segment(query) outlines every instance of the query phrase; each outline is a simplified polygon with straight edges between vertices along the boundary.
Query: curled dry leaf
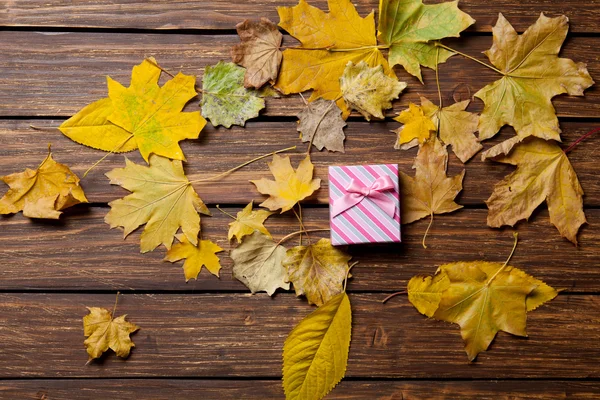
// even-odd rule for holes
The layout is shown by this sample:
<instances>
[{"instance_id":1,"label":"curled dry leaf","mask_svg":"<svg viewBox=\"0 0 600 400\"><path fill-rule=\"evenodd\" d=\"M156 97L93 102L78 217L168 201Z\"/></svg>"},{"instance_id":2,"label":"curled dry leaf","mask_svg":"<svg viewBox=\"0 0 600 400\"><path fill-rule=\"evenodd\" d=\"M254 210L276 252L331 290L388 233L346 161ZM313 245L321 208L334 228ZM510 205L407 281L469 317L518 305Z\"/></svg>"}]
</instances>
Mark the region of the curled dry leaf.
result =
<instances>
[{"instance_id":1,"label":"curled dry leaf","mask_svg":"<svg viewBox=\"0 0 600 400\"><path fill-rule=\"evenodd\" d=\"M465 342L465 349L470 361L474 360L480 352L485 351L493 340L498 330L519 336L526 336L526 313L553 299L558 294L556 290L518 269L505 264L480 261L458 262L440 266L435 276L428 279L418 277L412 278L408 285L409 300L421 313L436 319L459 324L461 328L461 334Z\"/></svg>"},{"instance_id":2,"label":"curled dry leaf","mask_svg":"<svg viewBox=\"0 0 600 400\"><path fill-rule=\"evenodd\" d=\"M129 336L140 328L136 325L125 320L126 315L121 316L113 319L111 312L105 308L91 307L87 307L89 314L83 317L83 322L84 334L87 338L84 342L90 360L98 358L110 348L120 357L125 358L129 356L131 348L136 346Z\"/></svg>"},{"instance_id":3,"label":"curled dry leaf","mask_svg":"<svg viewBox=\"0 0 600 400\"><path fill-rule=\"evenodd\" d=\"M491 62L504 76L500 79L478 91L475 96L481 99L485 104L479 123L480 140L484 140L493 137L503 125L508 124L514 127L517 136L490 149L489 157L501 153L507 154L514 145L529 136L536 136L546 140L552 139L560 141L560 128L551 100L554 96L565 93L581 96L584 90L594 83L583 63L576 63L566 58L559 58L558 54L568 31L568 19L565 15L554 18L548 18L542 13L537 21L520 36L501 13L493 30L493 46L485 52Z\"/></svg>"},{"instance_id":4,"label":"curled dry leaf","mask_svg":"<svg viewBox=\"0 0 600 400\"><path fill-rule=\"evenodd\" d=\"M9 186L9 190L0 200L0 214L10 214L22 211L24 216L32 218L39 218L58 219L62 210L77 204L87 202L85 195L79 184L80 180L66 165L56 162L52 157L51 152L35 170L27 168L25 171L4 176L0 179Z\"/></svg>"},{"instance_id":5,"label":"curled dry leaf","mask_svg":"<svg viewBox=\"0 0 600 400\"><path fill-rule=\"evenodd\" d=\"M458 1L452 1L439 4L424 5L421 0L384 0L380 2L378 33L378 37L381 42L389 46L389 63L393 66L399 64L409 73L422 81L420 64L429 68L436 69L438 63L444 62L455 53L435 46L432 41L448 37L458 37L459 33L475 22L469 15L458 9Z\"/></svg>"},{"instance_id":6,"label":"curled dry leaf","mask_svg":"<svg viewBox=\"0 0 600 400\"><path fill-rule=\"evenodd\" d=\"M482 147L478 140L474 134L477 130L479 118L477 114L465 111L471 100L463 101L441 108L434 104L424 97L421 97L421 107L425 115L430 118L433 123L439 130L439 137L444 143L452 146L452 150L461 161L465 163L477 153Z\"/></svg>"},{"instance_id":7,"label":"curled dry leaf","mask_svg":"<svg viewBox=\"0 0 600 400\"><path fill-rule=\"evenodd\" d=\"M499 162L518 166L516 170L495 185L493 193L486 202L489 210L487 222L490 227L499 227L505 225L514 226L518 221L529 218L534 210L545 201L548 205L550 220L556 227L562 236L577 245L577 234L580 226L586 222L583 206L583 190L580 185L576 174L564 152L555 142L535 138L531 138L519 144L506 156L499 156L493 159Z\"/></svg>"},{"instance_id":8,"label":"curled dry leaf","mask_svg":"<svg viewBox=\"0 0 600 400\"><path fill-rule=\"evenodd\" d=\"M268 237L272 237L263 224L266 219L273 214L273 212L262 210L252 210L253 202L250 202L243 210L237 213L236 220L233 222L229 223L228 240L236 238L239 244L244 236L252 234L255 230L260 232Z\"/></svg>"},{"instance_id":9,"label":"curled dry leaf","mask_svg":"<svg viewBox=\"0 0 600 400\"><path fill-rule=\"evenodd\" d=\"M62 124L59 128L66 136L79 143L94 148L110 152L125 152L138 148L144 159L148 162L150 155L154 154L177 160L185 160L184 154L179 146L178 142L185 139L196 139L206 122L199 112L181 112L186 103L197 95L195 88L195 77L179 73L161 87L157 86L162 71L151 57L133 68L130 87L126 88L108 76L108 98L102 99L87 106L74 116Z\"/></svg>"},{"instance_id":10,"label":"curled dry leaf","mask_svg":"<svg viewBox=\"0 0 600 400\"><path fill-rule=\"evenodd\" d=\"M436 131L437 127L432 121L430 117L424 114L424 110L419 106L409 102L409 109L403 111L396 117L393 119L405 125L392 132L398 133L397 140L394 148L406 150L416 146L421 143L423 143L430 138L432 133Z\"/></svg>"},{"instance_id":11,"label":"curled dry leaf","mask_svg":"<svg viewBox=\"0 0 600 400\"><path fill-rule=\"evenodd\" d=\"M274 82L277 78L282 57L282 53L280 49L283 38L276 25L267 18L261 18L260 22L255 22L246 20L236 25L237 32L241 40L241 44L233 46L231 50L232 61L246 68L244 79L244 86L248 88L259 88L269 81Z\"/></svg>"},{"instance_id":12,"label":"curled dry leaf","mask_svg":"<svg viewBox=\"0 0 600 400\"><path fill-rule=\"evenodd\" d=\"M299 4L293 7L278 7L280 26L301 42L301 46L284 50L280 72L275 86L285 94L302 92L313 89L310 101L322 98L336 101L345 118L351 113L341 96L339 79L349 61L356 63L364 60L371 68L381 65L385 74L391 77L395 76L377 45L375 33L374 14L370 13L367 17L361 18L350 0L328 0L329 14L309 5L306 1L300 0Z\"/></svg>"},{"instance_id":13,"label":"curled dry leaf","mask_svg":"<svg viewBox=\"0 0 600 400\"><path fill-rule=\"evenodd\" d=\"M258 116L260 111L265 107L265 101L260 96L259 92L245 88L243 84L245 69L233 63L220 62L215 65L206 67L203 82L201 106L203 115L210 120L213 126L222 125L227 128L236 125L244 126L247 120Z\"/></svg>"},{"instance_id":14,"label":"curled dry leaf","mask_svg":"<svg viewBox=\"0 0 600 400\"><path fill-rule=\"evenodd\" d=\"M287 268L289 280L293 285L297 296L305 295L309 303L319 306L327 302L334 296L343 291L343 283L348 271L348 263L351 257L340 249L332 246L329 239L320 239L317 243L306 246L297 246L288 250L282 264Z\"/></svg>"},{"instance_id":15,"label":"curled dry leaf","mask_svg":"<svg viewBox=\"0 0 600 400\"><path fill-rule=\"evenodd\" d=\"M383 66L379 65L371 68L365 61L361 61L356 65L350 60L344 70L344 72L340 78L340 86L342 95L348 106L352 109L359 111L365 118L368 122L373 117L383 119L385 118L383 111L392 107L392 100L397 99L401 91L405 89L407 85L405 82L401 82L395 77L391 77L385 74L383 70Z\"/></svg>"},{"instance_id":16,"label":"curled dry leaf","mask_svg":"<svg viewBox=\"0 0 600 400\"><path fill-rule=\"evenodd\" d=\"M221 268L220 261L216 254L224 250L221 247L209 240L198 240L197 245L191 244L185 235L177 235L177 239L181 242L174 245L168 250L164 261L175 262L185 259L183 267L186 282L192 279L196 279L201 271L203 266L213 275L219 277L219 272Z\"/></svg>"},{"instance_id":17,"label":"curled dry leaf","mask_svg":"<svg viewBox=\"0 0 600 400\"><path fill-rule=\"evenodd\" d=\"M273 211L280 209L282 213L291 209L295 204L311 195L315 190L319 189L321 180L317 178L313 179L313 173L314 167L309 156L301 161L296 171L292 168L289 156L284 157L274 154L272 162L268 163L269 167L276 181L274 181L263 178L259 180L250 180L260 193L271 196L259 205Z\"/></svg>"},{"instance_id":18,"label":"curled dry leaf","mask_svg":"<svg viewBox=\"0 0 600 400\"><path fill-rule=\"evenodd\" d=\"M234 263L233 270L233 276L245 284L253 293L264 291L271 295L279 288L289 290L289 285L287 271L282 264L286 251L284 247L275 243L271 238L256 230L254 233L244 238L241 245L231 251L231 257Z\"/></svg>"},{"instance_id":19,"label":"curled dry leaf","mask_svg":"<svg viewBox=\"0 0 600 400\"><path fill-rule=\"evenodd\" d=\"M290 333L285 342L283 352L283 386L287 400L320 400L330 392L341 380L345 374L351 337L351 327L352 321L350 301L345 292L337 295L303 319Z\"/></svg>"},{"instance_id":20,"label":"curled dry leaf","mask_svg":"<svg viewBox=\"0 0 600 400\"><path fill-rule=\"evenodd\" d=\"M133 193L121 199L108 203L111 208L104 221L113 228L119 226L124 228L124 238L142 224L146 224L144 231L141 236L141 252L152 251L162 243L170 250L175 235L180 228L189 242L196 246L200 229L200 219L199 212L210 216L209 211L194 189L184 173L181 161L176 160L172 161L156 155L151 155L148 166L135 164L126 158L126 166L122 168L116 168L106 174L110 179L111 184L119 185Z\"/></svg>"},{"instance_id":21,"label":"curled dry leaf","mask_svg":"<svg viewBox=\"0 0 600 400\"><path fill-rule=\"evenodd\" d=\"M305 108L298 114L299 121L297 129L301 134L302 142L311 142L319 150L325 148L330 151L344 152L344 144L345 136L343 129L346 125L341 111L335 102L331 100L319 99L315 101L307 104Z\"/></svg>"}]
</instances>

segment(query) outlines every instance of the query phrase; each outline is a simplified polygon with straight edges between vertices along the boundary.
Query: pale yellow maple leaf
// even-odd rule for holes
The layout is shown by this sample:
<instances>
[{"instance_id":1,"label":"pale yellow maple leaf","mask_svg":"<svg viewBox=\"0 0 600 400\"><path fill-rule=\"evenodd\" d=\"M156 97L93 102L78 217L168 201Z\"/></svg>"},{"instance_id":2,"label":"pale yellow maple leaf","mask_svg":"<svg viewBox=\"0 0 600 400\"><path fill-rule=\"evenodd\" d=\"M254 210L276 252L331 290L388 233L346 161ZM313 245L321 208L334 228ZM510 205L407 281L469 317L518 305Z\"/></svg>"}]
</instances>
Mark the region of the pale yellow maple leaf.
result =
<instances>
[{"instance_id":1,"label":"pale yellow maple leaf","mask_svg":"<svg viewBox=\"0 0 600 400\"><path fill-rule=\"evenodd\" d=\"M111 312L105 308L91 307L87 307L89 314L83 317L84 335L88 337L84 342L88 354L91 360L99 357L110 348L120 357L127 358L129 355L131 348L136 346L128 335L140 329L136 325L125 320L126 315L114 318Z\"/></svg>"},{"instance_id":2,"label":"pale yellow maple leaf","mask_svg":"<svg viewBox=\"0 0 600 400\"><path fill-rule=\"evenodd\" d=\"M268 237L272 237L263 224L266 219L273 214L273 212L262 210L253 210L253 202L250 202L243 210L237 213L234 222L229 223L228 240L236 238L238 243L240 243L243 237L251 234L256 230L262 233Z\"/></svg>"},{"instance_id":3,"label":"pale yellow maple leaf","mask_svg":"<svg viewBox=\"0 0 600 400\"><path fill-rule=\"evenodd\" d=\"M198 240L197 245L191 244L185 235L176 235L180 242L173 245L168 251L163 261L176 262L185 259L183 267L186 282L192 279L196 279L201 271L203 266L212 274L218 277L221 267L219 259L216 254L224 250L221 247L209 240Z\"/></svg>"},{"instance_id":4,"label":"pale yellow maple leaf","mask_svg":"<svg viewBox=\"0 0 600 400\"><path fill-rule=\"evenodd\" d=\"M405 125L393 131L398 134L395 146L396 149L409 149L421 143L423 143L430 138L432 133L436 131L437 127L432 121L430 117L425 115L423 109L419 106L409 102L409 108L403 111L396 117L393 119Z\"/></svg>"}]
</instances>

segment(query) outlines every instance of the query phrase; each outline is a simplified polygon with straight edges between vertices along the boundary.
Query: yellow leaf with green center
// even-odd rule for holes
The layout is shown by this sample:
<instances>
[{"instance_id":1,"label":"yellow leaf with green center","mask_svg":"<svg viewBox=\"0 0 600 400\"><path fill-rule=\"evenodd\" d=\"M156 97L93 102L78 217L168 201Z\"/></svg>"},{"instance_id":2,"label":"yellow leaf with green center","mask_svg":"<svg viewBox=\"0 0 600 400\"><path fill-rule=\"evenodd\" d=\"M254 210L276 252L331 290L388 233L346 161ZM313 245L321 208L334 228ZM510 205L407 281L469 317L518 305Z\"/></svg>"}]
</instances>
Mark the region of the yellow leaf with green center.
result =
<instances>
[{"instance_id":1,"label":"yellow leaf with green center","mask_svg":"<svg viewBox=\"0 0 600 400\"><path fill-rule=\"evenodd\" d=\"M176 262L185 259L183 267L186 282L192 279L196 279L201 271L203 266L212 274L218 277L221 267L219 259L216 253L223 251L221 247L209 240L198 240L197 245L190 243L186 236L180 235L176 235L180 242L172 246L167 253L163 261Z\"/></svg>"},{"instance_id":2,"label":"yellow leaf with green center","mask_svg":"<svg viewBox=\"0 0 600 400\"><path fill-rule=\"evenodd\" d=\"M346 119L350 112L341 96L339 79L349 61L358 64L361 60L371 67L382 65L384 74L396 78L377 45L373 12L364 18L360 17L350 0L328 0L329 14L309 4L304 0L300 0L299 4L293 7L277 7L280 18L279 26L301 42L298 48L287 48L284 52L276 87L285 94L302 92L313 89L310 101L322 98L329 100L336 100Z\"/></svg>"},{"instance_id":3,"label":"yellow leaf with green center","mask_svg":"<svg viewBox=\"0 0 600 400\"><path fill-rule=\"evenodd\" d=\"M22 211L24 216L32 218L39 218L58 219L62 210L77 204L87 202L84 192L79 184L80 180L66 165L56 162L50 152L42 163L34 170L27 168L24 172L14 173L0 178L4 182L11 187L0 200L0 214L10 214Z\"/></svg>"},{"instance_id":4,"label":"yellow leaf with green center","mask_svg":"<svg viewBox=\"0 0 600 400\"><path fill-rule=\"evenodd\" d=\"M306 246L297 246L288 250L282 264L287 268L289 280L293 285L297 295L305 295L309 303L319 306L325 303L334 296L343 291L343 283L347 273L350 256L338 248L332 246L329 239L320 239L317 243Z\"/></svg>"},{"instance_id":5,"label":"yellow leaf with green center","mask_svg":"<svg viewBox=\"0 0 600 400\"><path fill-rule=\"evenodd\" d=\"M380 0L379 11L378 40L389 47L389 63L393 66L399 64L403 66L406 71L422 81L420 65L436 70L436 64L444 62L455 53L436 46L432 41L448 37L458 37L461 32L475 22L469 15L458 9L458 0L439 4L426 5L420 0Z\"/></svg>"},{"instance_id":6,"label":"yellow leaf with green center","mask_svg":"<svg viewBox=\"0 0 600 400\"><path fill-rule=\"evenodd\" d=\"M236 221L229 223L228 241L235 237L239 244L244 236L252 234L255 230L260 232L269 237L271 236L267 229L263 226L264 222L273 212L262 210L252 210L253 202L250 202L243 210L237 213Z\"/></svg>"},{"instance_id":7,"label":"yellow leaf with green center","mask_svg":"<svg viewBox=\"0 0 600 400\"><path fill-rule=\"evenodd\" d=\"M200 229L200 219L199 212L210 216L208 209L193 188L183 170L182 162L178 160L172 160L152 154L149 161L149 166L136 164L126 159L126 167L114 169L106 174L110 179L111 184L119 185L133 193L121 199L108 203L111 208L104 220L111 228L124 227L124 238L140 226L146 224L141 237L141 252L151 251L161 244L170 249L177 232L180 228L188 241L194 245L198 244L198 236Z\"/></svg>"},{"instance_id":8,"label":"yellow leaf with green center","mask_svg":"<svg viewBox=\"0 0 600 400\"><path fill-rule=\"evenodd\" d=\"M290 333L285 342L283 352L283 386L287 400L320 400L330 392L341 380L345 374L351 337L351 327L352 321L350 300L345 292L334 297L303 319Z\"/></svg>"},{"instance_id":9,"label":"yellow leaf with green center","mask_svg":"<svg viewBox=\"0 0 600 400\"><path fill-rule=\"evenodd\" d=\"M421 143L423 143L431 137L431 134L435 132L437 128L432 121L430 117L426 116L422 108L412 103L409 103L409 109L403 111L396 117L393 119L405 125L393 131L398 134L395 146L396 149L409 149Z\"/></svg>"},{"instance_id":10,"label":"yellow leaf with green center","mask_svg":"<svg viewBox=\"0 0 600 400\"><path fill-rule=\"evenodd\" d=\"M347 65L340 79L341 91L344 99L349 107L358 111L369 121L373 117L383 119L385 118L383 111L392 107L392 100L397 99L400 93L408 85L404 82L400 82L396 77L391 77L384 74L382 65L371 68L363 60L356 65L354 65L351 60Z\"/></svg>"},{"instance_id":11,"label":"yellow leaf with green center","mask_svg":"<svg viewBox=\"0 0 600 400\"><path fill-rule=\"evenodd\" d=\"M90 359L91 360L99 357L110 348L120 357L127 358L129 355L131 348L136 346L128 335L140 329L136 325L125 320L126 315L121 316L113 319L111 312L105 308L91 307L87 307L89 314L83 317L84 335L88 337L83 341Z\"/></svg>"},{"instance_id":12,"label":"yellow leaf with green center","mask_svg":"<svg viewBox=\"0 0 600 400\"><path fill-rule=\"evenodd\" d=\"M529 136L536 136L543 139L560 141L560 128L551 100L554 96L565 93L579 96L583 95L583 91L594 83L583 63L578 63L566 58L559 58L558 54L568 31L568 19L565 15L550 19L542 13L538 20L520 36L501 13L493 30L493 46L485 52L491 62L504 76L500 79L482 88L474 95L486 103L479 122L480 140L492 138L505 124L512 125L518 135L484 153L490 156L508 153L514 145Z\"/></svg>"},{"instance_id":13,"label":"yellow leaf with green center","mask_svg":"<svg viewBox=\"0 0 600 400\"><path fill-rule=\"evenodd\" d=\"M577 245L577 234L580 227L586 220L583 208L583 190L580 185L576 174L563 150L554 141L546 141L536 138L530 138L516 146L507 156L498 156L493 160L507 164L516 165L517 169L495 185L493 193L486 202L489 210L487 222L490 227L512 226L521 220L529 218L535 209L545 201L548 205L550 220L556 227L562 236Z\"/></svg>"},{"instance_id":14,"label":"yellow leaf with green center","mask_svg":"<svg viewBox=\"0 0 600 400\"><path fill-rule=\"evenodd\" d=\"M321 180L319 179L313 179L313 172L314 168L309 156L301 161L296 171L292 168L289 156L284 157L274 154L272 162L268 163L269 167L276 181L274 181L263 178L259 180L250 180L257 188L259 192L271 196L259 205L273 211L281 209L281 213L291 209L295 204L311 195L315 190L319 189Z\"/></svg>"}]
</instances>

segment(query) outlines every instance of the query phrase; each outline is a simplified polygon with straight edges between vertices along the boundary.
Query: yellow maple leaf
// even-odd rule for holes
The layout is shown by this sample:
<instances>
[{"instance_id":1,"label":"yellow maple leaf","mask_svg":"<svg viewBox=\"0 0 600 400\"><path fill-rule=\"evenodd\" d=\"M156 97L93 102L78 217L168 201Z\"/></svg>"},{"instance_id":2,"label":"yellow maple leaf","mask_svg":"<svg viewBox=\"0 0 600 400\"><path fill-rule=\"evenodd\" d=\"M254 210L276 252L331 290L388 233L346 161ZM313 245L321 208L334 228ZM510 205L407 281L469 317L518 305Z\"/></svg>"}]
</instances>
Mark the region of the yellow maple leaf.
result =
<instances>
[{"instance_id":1,"label":"yellow maple leaf","mask_svg":"<svg viewBox=\"0 0 600 400\"><path fill-rule=\"evenodd\" d=\"M395 147L397 149L408 149L413 147L428 140L433 132L435 132L437 128L431 120L430 117L425 115L423 109L413 103L409 103L409 108L401 112L401 113L393 119L405 125L393 131L398 135Z\"/></svg>"},{"instance_id":2,"label":"yellow maple leaf","mask_svg":"<svg viewBox=\"0 0 600 400\"><path fill-rule=\"evenodd\" d=\"M269 167L276 181L274 181L263 178L259 180L251 180L259 192L271 196L259 205L273 211L281 209L281 213L291 209L296 203L311 195L315 190L319 189L321 180L317 178L313 179L313 171L314 167L309 156L301 161L296 171L292 168L289 156L284 157L274 154L272 162L268 163Z\"/></svg>"},{"instance_id":3,"label":"yellow maple leaf","mask_svg":"<svg viewBox=\"0 0 600 400\"><path fill-rule=\"evenodd\" d=\"M133 68L130 87L126 88L108 76L108 98L93 103L65 122L59 128L66 136L79 143L98 149L111 152L123 152L138 148L144 159L148 162L150 154L157 154L171 159L186 160L178 142L185 139L196 139L206 123L200 112L181 112L186 103L197 94L195 90L195 77L179 73L160 88L158 82L161 72L154 59L149 58Z\"/></svg>"},{"instance_id":4,"label":"yellow maple leaf","mask_svg":"<svg viewBox=\"0 0 600 400\"><path fill-rule=\"evenodd\" d=\"M24 172L14 173L0 178L4 182L9 186L9 190L0 200L0 214L9 214L23 211L24 216L32 218L41 218L58 219L62 210L77 204L87 202L85 195L79 184L80 180L66 165L56 162L52 157L51 152L35 170L27 168Z\"/></svg>"},{"instance_id":5,"label":"yellow maple leaf","mask_svg":"<svg viewBox=\"0 0 600 400\"><path fill-rule=\"evenodd\" d=\"M119 185L133 193L126 197L110 202L111 209L104 219L112 228L120 226L124 228L124 238L142 224L146 224L144 231L141 236L141 252L151 251L161 244L170 249L175 235L180 228L188 241L195 245L198 243L198 236L200 229L200 219L199 212L210 216L209 211L194 189L184 173L181 161L177 160L171 160L153 154L149 160L149 166L135 164L126 158L126 166L122 168L116 168L106 174L110 179L111 184Z\"/></svg>"},{"instance_id":6,"label":"yellow maple leaf","mask_svg":"<svg viewBox=\"0 0 600 400\"><path fill-rule=\"evenodd\" d=\"M238 212L234 222L229 223L228 240L230 240L234 237L236 238L238 243L240 243L243 237L251 234L256 230L270 238L271 236L267 229L263 225L264 221L274 212L263 210L252 210L253 202L250 202L242 211Z\"/></svg>"},{"instance_id":7,"label":"yellow maple leaf","mask_svg":"<svg viewBox=\"0 0 600 400\"><path fill-rule=\"evenodd\" d=\"M320 239L317 243L306 246L297 246L288 250L282 264L288 269L289 280L293 285L297 296L305 295L309 303L319 306L327 302L334 296L343 291L343 283L348 271L348 263L351 257L338 248L332 246L330 239Z\"/></svg>"},{"instance_id":8,"label":"yellow maple leaf","mask_svg":"<svg viewBox=\"0 0 600 400\"><path fill-rule=\"evenodd\" d=\"M298 5L291 7L278 7L280 26L301 42L301 46L297 48L288 48L283 53L283 58L276 87L285 94L301 92L314 89L309 100L311 101L321 97L328 100L336 100L345 118L351 113L341 96L339 79L349 61L358 64L361 60L371 67L382 66L384 73L391 77L397 78L377 46L373 11L365 18L360 17L350 0L328 0L329 14L309 4L304 0L300 0Z\"/></svg>"},{"instance_id":9,"label":"yellow maple leaf","mask_svg":"<svg viewBox=\"0 0 600 400\"><path fill-rule=\"evenodd\" d=\"M480 140L484 140L493 137L503 125L508 124L514 127L517 136L489 150L491 156L501 153L508 154L513 145L529 136L536 136L547 140L551 139L560 141L560 129L551 100L554 96L565 93L581 96L584 90L594 83L583 63L576 63L566 58L559 58L558 54L568 31L568 19L565 15L554 18L548 18L542 13L537 21L520 36L501 13L493 30L494 41L491 48L485 52L493 65L503 74L502 78L486 86L474 95L484 101L485 105L479 121Z\"/></svg>"},{"instance_id":10,"label":"yellow maple leaf","mask_svg":"<svg viewBox=\"0 0 600 400\"><path fill-rule=\"evenodd\" d=\"M535 138L531 138L514 147L508 155L494 158L495 161L508 164L517 165L517 170L512 173L495 185L493 193L486 202L489 210L487 222L490 227L499 227L505 225L512 226L521 220L527 219L538 206L545 201L547 202L551 221L559 231L562 236L577 245L577 234L580 227L586 220L583 208L583 190L580 185L577 176L564 152L555 142Z\"/></svg>"},{"instance_id":11,"label":"yellow maple leaf","mask_svg":"<svg viewBox=\"0 0 600 400\"><path fill-rule=\"evenodd\" d=\"M125 320L126 315L121 316L113 319L111 312L105 308L91 307L87 307L90 313L83 318L84 335L88 337L84 342L86 349L91 360L99 357L110 348L120 357L127 358L129 355L131 348L136 346L128 335L140 329L136 325Z\"/></svg>"},{"instance_id":12,"label":"yellow maple leaf","mask_svg":"<svg viewBox=\"0 0 600 400\"><path fill-rule=\"evenodd\" d=\"M221 247L209 240L198 240L197 245L190 243L185 235L176 235L180 242L172 246L167 253L163 261L176 262L185 259L183 266L184 273L186 281L197 278L203 266L212 274L218 277L221 267L219 259L216 253L223 251Z\"/></svg>"}]
</instances>

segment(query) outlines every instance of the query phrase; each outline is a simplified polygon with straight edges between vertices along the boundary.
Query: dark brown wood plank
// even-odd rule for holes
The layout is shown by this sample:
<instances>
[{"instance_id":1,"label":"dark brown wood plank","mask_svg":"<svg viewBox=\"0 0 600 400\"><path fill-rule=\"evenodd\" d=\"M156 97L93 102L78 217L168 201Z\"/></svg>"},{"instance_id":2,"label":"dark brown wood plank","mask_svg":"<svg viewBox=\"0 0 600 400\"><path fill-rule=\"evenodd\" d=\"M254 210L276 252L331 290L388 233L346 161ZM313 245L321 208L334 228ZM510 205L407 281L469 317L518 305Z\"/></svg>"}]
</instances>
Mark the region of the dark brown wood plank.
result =
<instances>
[{"instance_id":1,"label":"dark brown wood plank","mask_svg":"<svg viewBox=\"0 0 600 400\"><path fill-rule=\"evenodd\" d=\"M6 398L17 399L86 400L90 398L129 398L149 400L168 399L173 400L195 398L201 395L203 400L254 400L283 399L283 393L280 380L245 380L167 379L114 379L104 380L84 379L66 380L5 380L0 383L0 395ZM448 381L362 381L344 380L325 398L329 400L340 399L371 400L431 399L432 397L459 400L477 399L484 400L498 399L499 393L506 399L572 400L597 399L600 394L600 384L596 382L558 381L466 381L462 382Z\"/></svg>"},{"instance_id":2,"label":"dark brown wood plank","mask_svg":"<svg viewBox=\"0 0 600 400\"><path fill-rule=\"evenodd\" d=\"M199 140L181 142L187 158L186 171L192 181L221 173L254 157L294 145L299 146L291 155L294 167L304 156L306 145L299 140L295 121L283 122L249 122L246 128L216 129L209 125L203 131ZM51 142L55 158L68 165L80 176L106 153L77 144L64 136L57 130L37 131L30 128L30 124L46 128L59 126L60 120L43 121L31 120L0 120L0 176L29 168L35 168L47 154L47 145ZM349 120L346 130L346 153L336 153L312 151L311 157L316 167L315 174L322 179L322 187L314 196L307 200L308 203L328 204L328 189L327 166L387 163L398 163L402 171L414 176L412 166L417 149L402 151L393 149L396 135L389 131L401 125L394 121L368 123ZM203 200L210 204L244 204L253 199L258 203L265 199L248 180L271 176L266 165L270 158L257 162L221 179L196 184L196 188ZM465 166L451 153L448 174L453 177L466 167L463 191L459 198L459 203L467 205L483 205L493 190L493 185L511 172L514 167L490 161L482 162L478 154ZM596 150L600 144L600 135L594 135L578 146L569 156L585 192L585 205L590 206L600 206L600 182L597 178ZM124 196L127 192L118 186L110 185L104 173L124 165L124 155L116 154L109 156L83 179L82 184L89 200L96 203L105 202ZM566 147L595 126L591 122L563 122L563 136ZM493 140L485 143L486 148L513 134L506 128L504 134ZM144 163L139 153L135 151L127 154L130 159L139 163ZM3 193L5 185L0 183Z\"/></svg>"},{"instance_id":3,"label":"dark brown wood plank","mask_svg":"<svg viewBox=\"0 0 600 400\"><path fill-rule=\"evenodd\" d=\"M201 76L205 67L230 58L229 48L239 41L235 35L188 35L91 33L25 32L0 31L0 116L70 116L89 103L106 96L106 74L125 84L130 80L131 68L145 57L155 56L163 67L174 72L181 70L186 73ZM463 99L474 93L486 83L491 83L499 77L496 73L469 60L456 56L440 68L441 85L447 105L453 93ZM580 117L600 117L600 89L596 86L588 90L585 97L559 96L553 101L560 116ZM565 44L562 56L574 58L577 62L588 62L591 76L600 77L600 64L595 62L600 44L600 37L574 37ZM435 75L430 69L424 72L425 86L397 67L398 76L409 83L409 87L393 107L396 112L406 108L409 101L418 102L421 94L433 99L437 98ZM295 116L303 105L298 95L287 98L268 100L264 115L279 116ZM480 53L491 46L491 37L473 36L446 42L451 46L483 59ZM480 110L483 104L477 99L473 105L473 110ZM195 103L189 105L188 109L197 109ZM286 43L292 42L287 38Z\"/></svg>"},{"instance_id":4,"label":"dark brown wood plank","mask_svg":"<svg viewBox=\"0 0 600 400\"><path fill-rule=\"evenodd\" d=\"M155 1L98 0L75 4L67 0L42 1L38 0L21 0L10 3L0 19L0 25L19 26L82 28L92 27L109 28L174 29L233 29L237 23L247 18L256 19L265 16L275 22L279 21L276 6L294 6L298 1L288 0L254 0L235 3L225 0L179 1ZM483 0L462 0L459 7L478 21L469 31L488 32L495 23L498 13L502 12L518 30L525 30L542 11L550 15L565 14L571 19L571 32L599 32L597 23L599 2L595 0L584 2L573 0L540 3L534 0L516 2L508 0L502 0L491 3ZM362 16L378 8L378 0L358 0L353 2ZM310 0L309 3L327 11L327 0ZM432 0L428 4L442 2L439 0Z\"/></svg>"},{"instance_id":5,"label":"dark brown wood plank","mask_svg":"<svg viewBox=\"0 0 600 400\"><path fill-rule=\"evenodd\" d=\"M273 298L239 294L169 295L163 294L121 295L117 314L125 314L142 329L132 337L136 346L127 362L112 354L86 366L87 356L83 346L82 318L86 313L86 306L112 307L115 295L69 294L2 294L0 298L0 378L147 377L277 377L281 373L281 347L291 328L313 309L303 300L284 294ZM551 303L528 314L528 339L499 334L488 353L481 353L476 363L468 364L458 326L424 318L402 297L383 305L381 294L351 294L353 309L353 333L347 372L348 377L426 378L430 379L470 377L480 379L527 378L598 378L600 374L600 321L597 317L600 307L597 296L561 295Z\"/></svg>"},{"instance_id":6,"label":"dark brown wood plank","mask_svg":"<svg viewBox=\"0 0 600 400\"><path fill-rule=\"evenodd\" d=\"M232 262L226 251L220 254L222 268L220 280L203 270L197 281L192 280L186 285L181 268L182 263L171 264L162 261L166 252L162 247L148 254L139 254L139 233L135 232L123 242L120 230L112 230L102 221L107 209L78 207L56 222L31 221L20 215L1 219L0 242L0 290L67 290L71 291L108 290L180 291L209 290L248 290L231 276ZM511 229L500 230L487 228L485 220L487 212L483 210L462 210L451 215L437 216L427 239L428 249L423 249L421 242L428 220L402 227L403 244L353 246L348 250L359 263L349 284L349 290L394 291L404 289L409 279L416 274L433 274L438 266L447 262L484 260L502 262L506 259L512 246ZM561 237L549 221L546 210L536 214L529 222L518 225L520 243L510 263L554 286L574 292L600 292L600 210L587 210L589 225L584 226L579 236L580 246L576 247ZM226 239L230 219L213 208L214 216L202 218L203 237L213 240L227 251L230 247ZM276 216L269 218L266 225L277 240L299 228L296 220L290 215ZM304 209L304 218L307 229L328 228L328 209ZM311 238L328 237L328 232L310 234ZM291 240L285 244L289 247L297 245L297 240ZM241 208L228 208L233 214Z\"/></svg>"}]
</instances>

